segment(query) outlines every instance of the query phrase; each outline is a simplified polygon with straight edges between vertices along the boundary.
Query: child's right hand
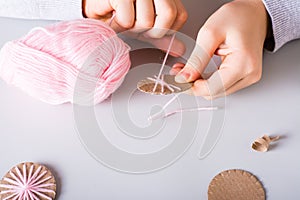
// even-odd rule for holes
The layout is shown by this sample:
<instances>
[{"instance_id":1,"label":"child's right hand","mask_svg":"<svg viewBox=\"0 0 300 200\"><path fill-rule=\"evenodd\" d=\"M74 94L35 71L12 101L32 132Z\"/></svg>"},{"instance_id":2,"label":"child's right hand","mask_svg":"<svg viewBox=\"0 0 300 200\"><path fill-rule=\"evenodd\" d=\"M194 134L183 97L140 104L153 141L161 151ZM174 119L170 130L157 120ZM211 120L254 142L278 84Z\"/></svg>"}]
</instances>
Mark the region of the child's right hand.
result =
<instances>
[{"instance_id":1,"label":"child's right hand","mask_svg":"<svg viewBox=\"0 0 300 200\"><path fill-rule=\"evenodd\" d=\"M174 30L179 30L187 20L187 13L185 9L180 0L83 0L83 12L86 17L90 18L101 19L105 21L110 19L114 10L116 14L115 22L112 27L117 32L123 31L129 29L136 32L144 32L143 35L150 38L161 38L167 34L169 29Z\"/></svg>"}]
</instances>

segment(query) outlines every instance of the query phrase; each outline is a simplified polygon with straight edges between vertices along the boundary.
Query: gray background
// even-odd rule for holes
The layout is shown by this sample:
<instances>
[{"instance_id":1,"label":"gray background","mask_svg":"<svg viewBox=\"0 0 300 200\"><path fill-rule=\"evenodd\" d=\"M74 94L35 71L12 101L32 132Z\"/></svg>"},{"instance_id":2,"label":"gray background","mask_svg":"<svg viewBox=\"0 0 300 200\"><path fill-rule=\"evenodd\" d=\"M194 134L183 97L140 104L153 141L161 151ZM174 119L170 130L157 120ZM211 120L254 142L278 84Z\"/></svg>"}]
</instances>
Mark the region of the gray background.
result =
<instances>
[{"instance_id":1,"label":"gray background","mask_svg":"<svg viewBox=\"0 0 300 200\"><path fill-rule=\"evenodd\" d=\"M269 200L299 199L300 173L300 163L298 154L300 150L300 128L299 123L300 103L300 59L299 55L300 41L295 41L286 45L275 54L265 53L263 79L259 83L226 98L225 119L221 138L211 154L201 161L196 157L204 136L200 131L196 141L181 159L171 166L158 172L141 175L134 175L117 172L104 166L91 157L81 144L75 128L72 105L51 106L33 99L17 89L4 83L0 79L0 134L1 138L0 153L0 175L4 174L13 166L24 161L33 161L47 165L54 173L58 181L58 199L62 200L77 199L108 199L112 200L121 199L169 199L176 200L186 199L191 200L206 199L207 188L211 179L221 171L234 168L247 170L257 176L264 185ZM199 28L208 16L221 5L221 1L204 1L184 1L191 17L182 31L194 38ZM0 33L0 42L1 46L7 41L20 37L33 27L44 25L51 22L7 19L0 17L0 22L2 29ZM251 144L257 137L261 137L264 133L284 136L268 153L258 153L251 150ZM110 103L106 102L96 107L101 120L101 109L107 109ZM127 140L120 138L116 143L126 148ZM210 116L203 114L204 127ZM167 137L162 137L160 144L167 143ZM118 139L117 134L110 139Z\"/></svg>"}]
</instances>

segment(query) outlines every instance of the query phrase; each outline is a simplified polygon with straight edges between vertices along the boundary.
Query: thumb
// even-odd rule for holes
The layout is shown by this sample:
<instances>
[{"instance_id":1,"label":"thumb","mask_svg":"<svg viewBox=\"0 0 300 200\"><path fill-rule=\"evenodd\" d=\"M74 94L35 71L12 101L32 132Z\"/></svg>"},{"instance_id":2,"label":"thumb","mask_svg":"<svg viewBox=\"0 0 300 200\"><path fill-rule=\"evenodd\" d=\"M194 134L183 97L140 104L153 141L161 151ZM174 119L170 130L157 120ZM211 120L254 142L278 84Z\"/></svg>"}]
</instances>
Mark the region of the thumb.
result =
<instances>
[{"instance_id":1,"label":"thumb","mask_svg":"<svg viewBox=\"0 0 300 200\"><path fill-rule=\"evenodd\" d=\"M213 31L209 30L205 28L201 28L199 32L197 37L196 44L192 53L185 66L178 74L175 78L175 81L179 83L191 82L196 80L200 78L207 65L214 54L214 53L219 46L223 41L222 36Z\"/></svg>"}]
</instances>

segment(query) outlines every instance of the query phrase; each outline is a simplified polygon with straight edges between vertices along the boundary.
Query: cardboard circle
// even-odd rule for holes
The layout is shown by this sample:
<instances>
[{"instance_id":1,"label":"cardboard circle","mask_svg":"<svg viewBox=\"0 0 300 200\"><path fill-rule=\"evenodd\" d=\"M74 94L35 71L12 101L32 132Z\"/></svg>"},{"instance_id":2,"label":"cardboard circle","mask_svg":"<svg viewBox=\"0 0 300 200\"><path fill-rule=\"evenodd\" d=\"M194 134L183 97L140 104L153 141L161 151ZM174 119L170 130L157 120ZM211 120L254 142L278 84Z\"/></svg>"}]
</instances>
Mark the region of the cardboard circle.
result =
<instances>
[{"instance_id":1,"label":"cardboard circle","mask_svg":"<svg viewBox=\"0 0 300 200\"><path fill-rule=\"evenodd\" d=\"M261 183L255 176L250 173L246 171L242 170L232 169L234 170L227 170L220 173L214 177L210 183L208 190L208 200L265 200L266 198L265 191Z\"/></svg>"},{"instance_id":2,"label":"cardboard circle","mask_svg":"<svg viewBox=\"0 0 300 200\"><path fill-rule=\"evenodd\" d=\"M29 195L29 199L34 199L44 200L55 199L56 193L56 182L54 177L50 170L43 165L38 164L30 162L21 163L14 167L8 172L6 174L0 181L0 200L8 199L8 200L12 199L16 199L20 194L20 199L28 199L25 197L29 190L35 197ZM23 191L27 190L27 192Z\"/></svg>"},{"instance_id":3,"label":"cardboard circle","mask_svg":"<svg viewBox=\"0 0 300 200\"><path fill-rule=\"evenodd\" d=\"M194 85L191 83L177 83L175 80L175 75L170 75L164 74L163 77L163 81L171 86L171 87L174 86L173 91L167 88L169 87L163 86L160 85L162 84L157 84L156 90L154 92L153 90L155 86L155 81L146 79L140 80L137 84L137 88L142 92L157 95L167 95L175 93L180 93L185 91L191 88ZM163 91L162 88L162 86L163 87Z\"/></svg>"}]
</instances>

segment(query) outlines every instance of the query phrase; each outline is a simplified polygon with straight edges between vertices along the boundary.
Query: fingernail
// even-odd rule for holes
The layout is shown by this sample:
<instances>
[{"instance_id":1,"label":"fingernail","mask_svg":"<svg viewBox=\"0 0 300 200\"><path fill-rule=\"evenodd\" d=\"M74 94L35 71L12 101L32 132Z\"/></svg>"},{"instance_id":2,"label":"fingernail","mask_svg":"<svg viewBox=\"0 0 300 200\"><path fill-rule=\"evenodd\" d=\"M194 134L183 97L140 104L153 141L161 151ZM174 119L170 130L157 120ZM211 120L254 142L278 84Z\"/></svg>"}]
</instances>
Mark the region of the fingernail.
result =
<instances>
[{"instance_id":1,"label":"fingernail","mask_svg":"<svg viewBox=\"0 0 300 200\"><path fill-rule=\"evenodd\" d=\"M175 81L178 83L186 83L187 82L185 77L182 75L179 75L175 76Z\"/></svg>"},{"instance_id":2,"label":"fingernail","mask_svg":"<svg viewBox=\"0 0 300 200\"><path fill-rule=\"evenodd\" d=\"M180 74L176 76L175 77L175 81L178 83L187 83L187 78L188 80L189 75L185 74Z\"/></svg>"}]
</instances>

